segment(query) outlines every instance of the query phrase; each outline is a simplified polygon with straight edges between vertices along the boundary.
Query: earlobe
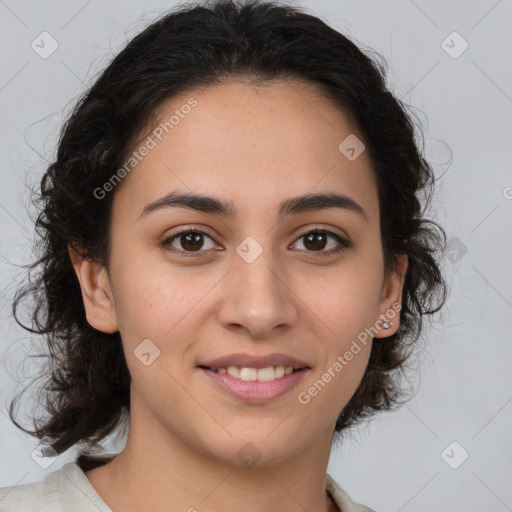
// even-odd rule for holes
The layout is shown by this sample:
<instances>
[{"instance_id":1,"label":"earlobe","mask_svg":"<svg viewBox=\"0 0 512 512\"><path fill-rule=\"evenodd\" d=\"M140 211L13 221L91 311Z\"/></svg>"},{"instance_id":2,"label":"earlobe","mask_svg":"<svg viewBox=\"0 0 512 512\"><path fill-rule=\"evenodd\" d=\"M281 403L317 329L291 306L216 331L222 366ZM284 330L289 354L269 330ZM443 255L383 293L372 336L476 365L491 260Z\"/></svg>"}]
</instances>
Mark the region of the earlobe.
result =
<instances>
[{"instance_id":1,"label":"earlobe","mask_svg":"<svg viewBox=\"0 0 512 512\"><path fill-rule=\"evenodd\" d=\"M107 333L112 333L118 331L118 325L116 317L113 296L110 285L108 275L104 266L100 263L84 257L79 251L68 245L68 251L70 259L80 284L87 320L91 326L100 331Z\"/></svg>"},{"instance_id":2,"label":"earlobe","mask_svg":"<svg viewBox=\"0 0 512 512\"><path fill-rule=\"evenodd\" d=\"M404 283L408 265L408 257L404 253L397 256L397 268L388 275L382 290L379 310L380 316L376 323L379 332L373 336L377 338L388 337L394 334L398 331L400 323L400 312L402 301L402 295Z\"/></svg>"}]
</instances>

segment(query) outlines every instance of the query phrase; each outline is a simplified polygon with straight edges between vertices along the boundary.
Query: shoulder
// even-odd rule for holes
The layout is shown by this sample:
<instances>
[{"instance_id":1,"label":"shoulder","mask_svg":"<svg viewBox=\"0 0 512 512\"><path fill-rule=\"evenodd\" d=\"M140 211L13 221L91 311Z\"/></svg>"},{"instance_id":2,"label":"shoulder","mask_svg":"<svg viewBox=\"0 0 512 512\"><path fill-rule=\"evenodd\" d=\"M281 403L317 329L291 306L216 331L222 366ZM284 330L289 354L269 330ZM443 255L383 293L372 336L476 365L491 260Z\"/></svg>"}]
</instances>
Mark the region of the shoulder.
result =
<instances>
[{"instance_id":1,"label":"shoulder","mask_svg":"<svg viewBox=\"0 0 512 512\"><path fill-rule=\"evenodd\" d=\"M90 483L81 468L74 462L69 462L57 470L47 474L44 480L40 482L21 484L0 488L0 512L66 512L70 510L74 512L87 512L91 511L112 512L110 508L105 504Z\"/></svg>"},{"instance_id":2,"label":"shoulder","mask_svg":"<svg viewBox=\"0 0 512 512\"><path fill-rule=\"evenodd\" d=\"M0 488L0 511L3 512L19 511L30 512L38 510L42 512L46 512L52 510L60 512L61 508L59 503L58 486L53 472L46 476L44 481L32 483L21 484Z\"/></svg>"},{"instance_id":3,"label":"shoulder","mask_svg":"<svg viewBox=\"0 0 512 512\"><path fill-rule=\"evenodd\" d=\"M366 506L352 500L350 497L334 479L326 472L326 486L327 490L340 510L342 512L375 512L374 510Z\"/></svg>"}]
</instances>

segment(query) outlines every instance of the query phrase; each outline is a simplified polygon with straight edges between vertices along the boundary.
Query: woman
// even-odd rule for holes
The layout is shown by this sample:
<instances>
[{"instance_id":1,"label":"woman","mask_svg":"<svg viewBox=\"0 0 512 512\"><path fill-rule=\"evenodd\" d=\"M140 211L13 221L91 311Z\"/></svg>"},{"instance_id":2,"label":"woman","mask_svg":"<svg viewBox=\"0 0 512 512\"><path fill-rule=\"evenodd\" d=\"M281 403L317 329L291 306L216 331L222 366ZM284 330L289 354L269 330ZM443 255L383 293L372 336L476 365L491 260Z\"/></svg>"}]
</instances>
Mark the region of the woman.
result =
<instances>
[{"instance_id":1,"label":"woman","mask_svg":"<svg viewBox=\"0 0 512 512\"><path fill-rule=\"evenodd\" d=\"M270 510L359 511L372 510L356 502L326 472L332 442L369 415L398 405L402 397L397 380L421 332L423 317L439 310L445 299L445 284L436 259L444 241L444 230L424 217L419 192L432 193L433 173L415 143L414 126L403 105L386 89L384 69L338 32L300 9L268 3L223 1L180 8L161 17L128 43L81 99L63 128L56 160L48 168L41 185L42 210L37 223L43 254L32 268L42 269L37 280L18 292L14 307L32 293L37 300L32 329L46 337L50 351L46 403L49 416L33 431L17 425L47 443L55 455L77 444L83 448L77 461L49 474L45 481L0 489L1 510L115 510L264 511ZM129 434L122 453L94 458L100 441L123 426Z\"/></svg>"}]
</instances>

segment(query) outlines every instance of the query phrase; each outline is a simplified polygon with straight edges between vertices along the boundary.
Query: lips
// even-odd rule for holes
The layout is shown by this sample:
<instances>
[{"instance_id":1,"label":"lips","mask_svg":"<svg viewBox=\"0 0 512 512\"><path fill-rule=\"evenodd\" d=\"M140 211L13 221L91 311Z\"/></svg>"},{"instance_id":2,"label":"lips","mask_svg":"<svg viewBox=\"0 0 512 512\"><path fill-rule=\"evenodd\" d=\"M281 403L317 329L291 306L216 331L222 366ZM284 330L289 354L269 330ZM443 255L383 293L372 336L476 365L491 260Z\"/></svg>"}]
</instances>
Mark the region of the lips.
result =
<instances>
[{"instance_id":1,"label":"lips","mask_svg":"<svg viewBox=\"0 0 512 512\"><path fill-rule=\"evenodd\" d=\"M260 356L254 356L249 354L239 353L235 353L203 362L198 365L199 367L214 368L226 368L230 366L234 366L242 368L252 368L259 369L272 366L275 367L280 366L291 367L295 370L309 367L305 362L289 355L277 353Z\"/></svg>"},{"instance_id":2,"label":"lips","mask_svg":"<svg viewBox=\"0 0 512 512\"><path fill-rule=\"evenodd\" d=\"M200 366L199 371L210 382L214 384L215 389L238 400L248 403L255 404L265 404L277 399L289 393L298 386L309 370L305 368L295 370L278 378L270 380L244 380L234 377L228 373L220 373ZM262 370L252 369L253 372Z\"/></svg>"}]
</instances>

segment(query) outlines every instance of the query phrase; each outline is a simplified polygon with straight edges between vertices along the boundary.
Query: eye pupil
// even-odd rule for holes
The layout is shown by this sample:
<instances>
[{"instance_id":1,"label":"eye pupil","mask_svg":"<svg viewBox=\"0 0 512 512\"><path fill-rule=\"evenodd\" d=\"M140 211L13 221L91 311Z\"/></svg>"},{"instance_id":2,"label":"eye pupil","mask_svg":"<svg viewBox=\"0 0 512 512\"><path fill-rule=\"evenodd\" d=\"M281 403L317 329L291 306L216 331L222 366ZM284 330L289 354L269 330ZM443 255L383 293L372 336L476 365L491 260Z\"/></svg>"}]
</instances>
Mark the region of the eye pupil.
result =
<instances>
[{"instance_id":1,"label":"eye pupil","mask_svg":"<svg viewBox=\"0 0 512 512\"><path fill-rule=\"evenodd\" d=\"M325 247L326 239L327 238L325 234L320 232L318 233L311 233L306 236L307 243L305 244L306 248L311 241L312 243L312 248L315 249L322 249ZM313 240L319 241L318 240L318 238L323 238L320 243L320 247L317 242L316 244Z\"/></svg>"},{"instance_id":2,"label":"eye pupil","mask_svg":"<svg viewBox=\"0 0 512 512\"><path fill-rule=\"evenodd\" d=\"M183 242L183 238L185 238L186 242L186 244L181 244L184 249L190 249L194 250L201 249L202 246L204 241L201 239L202 235L198 233L192 234L194 233L188 233L181 236ZM201 240L199 247L198 246L193 244L197 244L198 240ZM188 243L191 239L193 240L191 244Z\"/></svg>"}]
</instances>

